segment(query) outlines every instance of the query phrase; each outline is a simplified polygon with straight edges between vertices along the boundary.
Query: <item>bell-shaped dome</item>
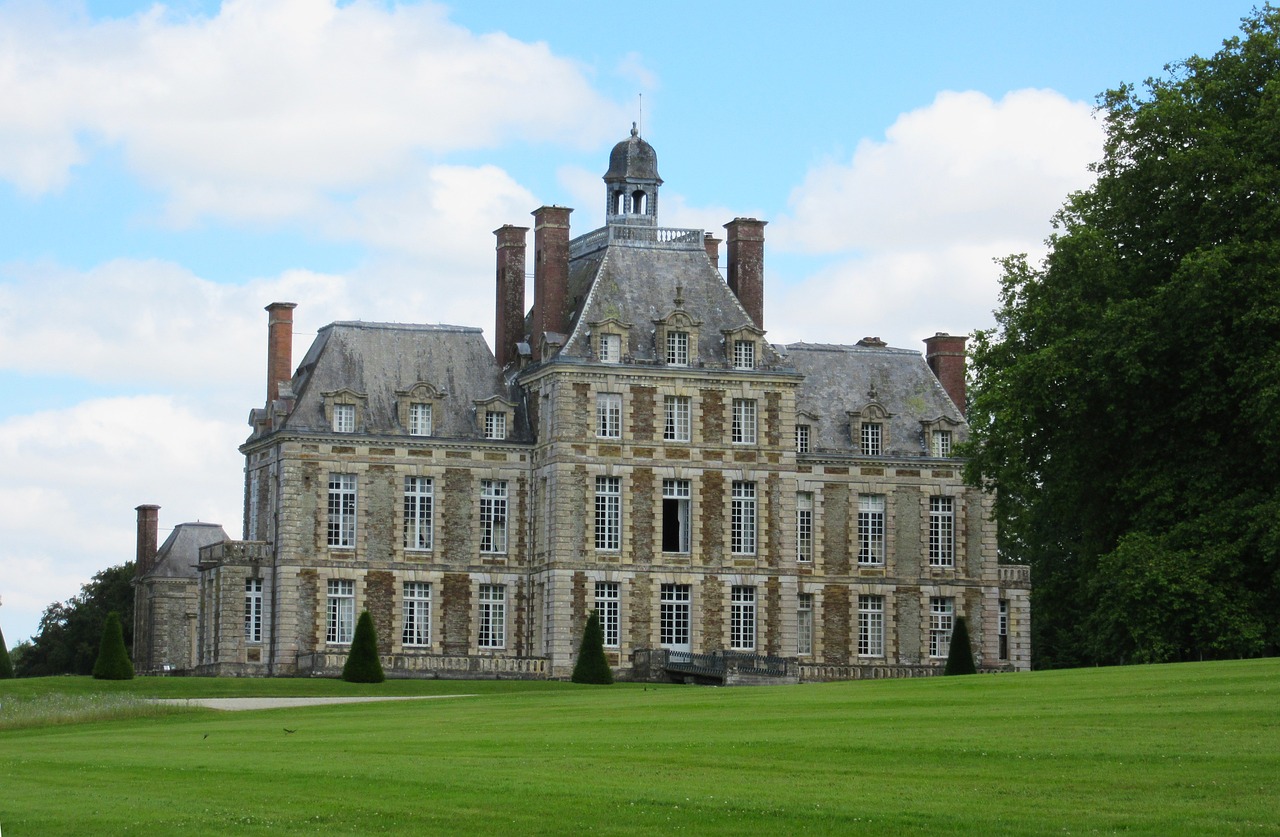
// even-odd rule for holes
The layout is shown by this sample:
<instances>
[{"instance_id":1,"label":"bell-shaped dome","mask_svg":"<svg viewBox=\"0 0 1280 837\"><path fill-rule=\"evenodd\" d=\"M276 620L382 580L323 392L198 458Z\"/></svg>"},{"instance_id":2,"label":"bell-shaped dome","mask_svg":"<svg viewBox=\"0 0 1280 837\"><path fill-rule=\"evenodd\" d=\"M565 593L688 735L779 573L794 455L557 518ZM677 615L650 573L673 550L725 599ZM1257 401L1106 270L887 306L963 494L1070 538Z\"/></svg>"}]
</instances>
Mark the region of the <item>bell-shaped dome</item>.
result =
<instances>
[{"instance_id":1,"label":"bell-shaped dome","mask_svg":"<svg viewBox=\"0 0 1280 837\"><path fill-rule=\"evenodd\" d=\"M662 182L657 170L656 152L653 147L639 136L634 122L629 138L615 145L610 155L609 169L604 177L604 181L653 181L659 184Z\"/></svg>"}]
</instances>

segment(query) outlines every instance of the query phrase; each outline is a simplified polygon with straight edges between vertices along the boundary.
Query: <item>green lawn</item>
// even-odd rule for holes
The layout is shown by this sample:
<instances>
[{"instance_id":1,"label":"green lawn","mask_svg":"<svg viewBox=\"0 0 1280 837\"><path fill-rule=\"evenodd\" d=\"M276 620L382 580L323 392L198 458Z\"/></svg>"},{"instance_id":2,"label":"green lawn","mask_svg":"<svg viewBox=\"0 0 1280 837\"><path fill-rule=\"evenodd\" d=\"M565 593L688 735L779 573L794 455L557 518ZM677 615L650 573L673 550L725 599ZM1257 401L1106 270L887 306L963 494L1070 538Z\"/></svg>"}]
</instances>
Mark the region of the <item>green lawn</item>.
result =
<instances>
[{"instance_id":1,"label":"green lawn","mask_svg":"<svg viewBox=\"0 0 1280 837\"><path fill-rule=\"evenodd\" d=\"M424 681L357 687L335 681L144 679L106 687L140 696L474 692L477 697L228 713L201 711L0 731L0 829L4 834L377 833L770 833L1085 833L1210 834L1280 831L1280 659L913 680L739 689ZM91 692L105 685L76 677L0 683L0 705L65 692Z\"/></svg>"}]
</instances>

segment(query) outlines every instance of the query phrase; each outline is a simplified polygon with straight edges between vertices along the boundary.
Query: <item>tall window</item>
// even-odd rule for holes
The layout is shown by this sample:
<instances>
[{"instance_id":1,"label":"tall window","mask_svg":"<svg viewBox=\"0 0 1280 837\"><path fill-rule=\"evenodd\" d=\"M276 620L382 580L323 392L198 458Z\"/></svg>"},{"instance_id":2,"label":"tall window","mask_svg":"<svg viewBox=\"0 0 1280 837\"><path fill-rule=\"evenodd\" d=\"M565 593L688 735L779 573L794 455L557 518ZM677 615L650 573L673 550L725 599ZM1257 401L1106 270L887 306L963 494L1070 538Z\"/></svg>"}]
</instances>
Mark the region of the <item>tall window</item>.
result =
<instances>
[{"instance_id":1,"label":"tall window","mask_svg":"<svg viewBox=\"0 0 1280 837\"><path fill-rule=\"evenodd\" d=\"M621 336L617 334L602 334L599 340L599 355L601 362L610 363L618 363L621 359Z\"/></svg>"},{"instance_id":2,"label":"tall window","mask_svg":"<svg viewBox=\"0 0 1280 837\"><path fill-rule=\"evenodd\" d=\"M507 417L505 413L496 411L487 411L485 415L485 439L500 440L507 438Z\"/></svg>"},{"instance_id":3,"label":"tall window","mask_svg":"<svg viewBox=\"0 0 1280 837\"><path fill-rule=\"evenodd\" d=\"M262 643L263 613L263 584L262 579L248 578L245 583L245 612L244 617L245 641L249 643Z\"/></svg>"},{"instance_id":4,"label":"tall window","mask_svg":"<svg viewBox=\"0 0 1280 837\"><path fill-rule=\"evenodd\" d=\"M597 436L601 438L616 439L621 438L622 395L614 393L598 393L597 398Z\"/></svg>"},{"instance_id":5,"label":"tall window","mask_svg":"<svg viewBox=\"0 0 1280 837\"><path fill-rule=\"evenodd\" d=\"M1008 645L1009 629L1009 603L1007 599L999 599L998 622L998 653L999 659L1004 660L1009 659L1009 649Z\"/></svg>"},{"instance_id":6,"label":"tall window","mask_svg":"<svg viewBox=\"0 0 1280 837\"><path fill-rule=\"evenodd\" d=\"M948 430L934 430L932 433L932 452L935 457L949 457L951 454L952 440L952 431Z\"/></svg>"},{"instance_id":7,"label":"tall window","mask_svg":"<svg viewBox=\"0 0 1280 837\"><path fill-rule=\"evenodd\" d=\"M813 651L813 594L799 594L797 609L797 655L811 655Z\"/></svg>"},{"instance_id":8,"label":"tall window","mask_svg":"<svg viewBox=\"0 0 1280 837\"><path fill-rule=\"evenodd\" d=\"M336 644L349 644L352 640L355 619L354 604L354 581L342 579L330 579L327 583L327 621L326 642Z\"/></svg>"},{"instance_id":9,"label":"tall window","mask_svg":"<svg viewBox=\"0 0 1280 837\"><path fill-rule=\"evenodd\" d=\"M660 642L663 647L670 647L687 650L690 643L690 618L691 586L686 584L662 584L660 590Z\"/></svg>"},{"instance_id":10,"label":"tall window","mask_svg":"<svg viewBox=\"0 0 1280 837\"><path fill-rule=\"evenodd\" d=\"M690 440L691 414L691 399L687 396L673 396L669 395L664 397L664 441L686 442Z\"/></svg>"},{"instance_id":11,"label":"tall window","mask_svg":"<svg viewBox=\"0 0 1280 837\"><path fill-rule=\"evenodd\" d=\"M409 434L415 436L430 436L433 432L433 420L432 405L428 403L411 403L409 411Z\"/></svg>"},{"instance_id":12,"label":"tall window","mask_svg":"<svg viewBox=\"0 0 1280 837\"><path fill-rule=\"evenodd\" d=\"M812 562L813 558L813 494L808 492L797 493L797 523L796 527L797 547L797 561L803 563Z\"/></svg>"},{"instance_id":13,"label":"tall window","mask_svg":"<svg viewBox=\"0 0 1280 837\"><path fill-rule=\"evenodd\" d=\"M352 474L343 474L331 473L329 476L328 497L327 544L332 547L350 548L355 546L356 513L356 476Z\"/></svg>"},{"instance_id":14,"label":"tall window","mask_svg":"<svg viewBox=\"0 0 1280 837\"><path fill-rule=\"evenodd\" d=\"M810 452L811 446L811 427L807 424L797 424L795 428L796 440L796 449L797 453L805 454Z\"/></svg>"},{"instance_id":15,"label":"tall window","mask_svg":"<svg viewBox=\"0 0 1280 837\"><path fill-rule=\"evenodd\" d=\"M756 486L755 482L734 481L732 485L731 514L731 553L736 554L756 554Z\"/></svg>"},{"instance_id":16,"label":"tall window","mask_svg":"<svg viewBox=\"0 0 1280 837\"><path fill-rule=\"evenodd\" d=\"M858 562L865 565L878 565L884 563L885 532L885 497L881 495L861 495L859 499L858 526L859 551Z\"/></svg>"},{"instance_id":17,"label":"tall window","mask_svg":"<svg viewBox=\"0 0 1280 837\"><path fill-rule=\"evenodd\" d=\"M480 584L479 589L479 604L478 648L505 648L505 587L501 585Z\"/></svg>"},{"instance_id":18,"label":"tall window","mask_svg":"<svg viewBox=\"0 0 1280 837\"><path fill-rule=\"evenodd\" d=\"M954 567L954 514L953 497L935 496L930 498L929 561L931 566Z\"/></svg>"},{"instance_id":19,"label":"tall window","mask_svg":"<svg viewBox=\"0 0 1280 837\"><path fill-rule=\"evenodd\" d=\"M862 423L861 428L861 451L864 456L878 456L882 454L882 425L875 423Z\"/></svg>"},{"instance_id":20,"label":"tall window","mask_svg":"<svg viewBox=\"0 0 1280 837\"><path fill-rule=\"evenodd\" d=\"M402 641L405 646L430 646L431 584L427 582L405 582L403 586L402 613L403 632Z\"/></svg>"},{"instance_id":21,"label":"tall window","mask_svg":"<svg viewBox=\"0 0 1280 837\"><path fill-rule=\"evenodd\" d=\"M884 657L884 597L879 595L858 595L858 656Z\"/></svg>"},{"instance_id":22,"label":"tall window","mask_svg":"<svg viewBox=\"0 0 1280 837\"><path fill-rule=\"evenodd\" d=\"M621 501L620 477L597 476L595 480L595 549L603 551L618 551L620 546Z\"/></svg>"},{"instance_id":23,"label":"tall window","mask_svg":"<svg viewBox=\"0 0 1280 837\"><path fill-rule=\"evenodd\" d=\"M247 540L258 540L259 514L259 506L261 498L260 487L260 475L263 471L251 471L248 478L248 507Z\"/></svg>"},{"instance_id":24,"label":"tall window","mask_svg":"<svg viewBox=\"0 0 1280 837\"><path fill-rule=\"evenodd\" d=\"M757 436L757 402L753 399L733 399L732 440L735 444L755 444Z\"/></svg>"},{"instance_id":25,"label":"tall window","mask_svg":"<svg viewBox=\"0 0 1280 837\"><path fill-rule=\"evenodd\" d=\"M731 591L730 646L732 650L754 650L756 630L756 591L754 587L746 586L734 586Z\"/></svg>"},{"instance_id":26,"label":"tall window","mask_svg":"<svg viewBox=\"0 0 1280 837\"><path fill-rule=\"evenodd\" d=\"M347 404L340 404L333 407L333 431L341 433L351 433L355 432L355 426L356 410L355 405Z\"/></svg>"},{"instance_id":27,"label":"tall window","mask_svg":"<svg viewBox=\"0 0 1280 837\"><path fill-rule=\"evenodd\" d=\"M405 478L403 507L404 513L404 548L414 550L431 550L433 545L433 480L428 477L409 476Z\"/></svg>"},{"instance_id":28,"label":"tall window","mask_svg":"<svg viewBox=\"0 0 1280 837\"><path fill-rule=\"evenodd\" d=\"M505 553L507 549L507 482L503 480L481 480L480 513L481 532L480 543L480 551L484 553Z\"/></svg>"},{"instance_id":29,"label":"tall window","mask_svg":"<svg viewBox=\"0 0 1280 837\"><path fill-rule=\"evenodd\" d=\"M667 351L667 364L677 366L687 366L689 359L689 336L687 332L671 331L666 333Z\"/></svg>"},{"instance_id":30,"label":"tall window","mask_svg":"<svg viewBox=\"0 0 1280 837\"><path fill-rule=\"evenodd\" d=\"M733 365L735 369L753 369L755 366L755 342L750 340L735 340L733 347Z\"/></svg>"},{"instance_id":31,"label":"tall window","mask_svg":"<svg viewBox=\"0 0 1280 837\"><path fill-rule=\"evenodd\" d=\"M929 657L944 658L948 656L951 634L953 626L954 606L953 599L946 597L931 597L930 605Z\"/></svg>"},{"instance_id":32,"label":"tall window","mask_svg":"<svg viewBox=\"0 0 1280 837\"><path fill-rule=\"evenodd\" d=\"M620 635L620 584L616 582L595 582L595 606L601 625L604 637L603 644L607 647L618 647Z\"/></svg>"},{"instance_id":33,"label":"tall window","mask_svg":"<svg viewBox=\"0 0 1280 837\"><path fill-rule=\"evenodd\" d=\"M685 553L690 552L690 507L691 489L689 480L664 479L662 485L663 491L662 552Z\"/></svg>"}]
</instances>

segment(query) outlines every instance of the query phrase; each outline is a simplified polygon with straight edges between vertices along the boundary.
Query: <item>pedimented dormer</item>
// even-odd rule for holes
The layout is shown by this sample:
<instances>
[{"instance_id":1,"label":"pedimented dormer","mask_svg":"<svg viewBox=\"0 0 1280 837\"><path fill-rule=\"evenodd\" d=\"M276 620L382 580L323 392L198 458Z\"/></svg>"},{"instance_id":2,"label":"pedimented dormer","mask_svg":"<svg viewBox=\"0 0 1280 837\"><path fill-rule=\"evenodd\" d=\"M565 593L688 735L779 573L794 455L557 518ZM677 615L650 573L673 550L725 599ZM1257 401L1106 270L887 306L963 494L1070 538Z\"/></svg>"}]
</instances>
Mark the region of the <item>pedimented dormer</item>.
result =
<instances>
[{"instance_id":1,"label":"pedimented dormer","mask_svg":"<svg viewBox=\"0 0 1280 837\"><path fill-rule=\"evenodd\" d=\"M874 387L869 394L871 399L858 410L848 412L850 432L850 440L855 450L862 456L881 456L886 454L891 445L890 422L892 415L877 398Z\"/></svg>"},{"instance_id":2,"label":"pedimented dormer","mask_svg":"<svg viewBox=\"0 0 1280 837\"><path fill-rule=\"evenodd\" d=\"M953 456L954 446L959 440L958 433L963 427L963 423L945 415L940 415L936 418L921 421L924 445L928 456L944 458Z\"/></svg>"},{"instance_id":3,"label":"pedimented dormer","mask_svg":"<svg viewBox=\"0 0 1280 837\"><path fill-rule=\"evenodd\" d=\"M347 388L322 393L326 423L333 432L342 433L358 433L365 427L365 413L368 399L366 394Z\"/></svg>"},{"instance_id":4,"label":"pedimented dormer","mask_svg":"<svg viewBox=\"0 0 1280 837\"><path fill-rule=\"evenodd\" d=\"M604 363L621 363L632 354L630 347L630 334L632 325L621 321L614 316L601 321L589 323L594 354L598 361Z\"/></svg>"},{"instance_id":5,"label":"pedimented dormer","mask_svg":"<svg viewBox=\"0 0 1280 837\"><path fill-rule=\"evenodd\" d=\"M677 292L676 303L677 307L664 318L653 321L655 326L655 347L657 358L668 366L697 366L698 360L699 331L702 321L695 319L684 310L682 297Z\"/></svg>"},{"instance_id":6,"label":"pedimented dormer","mask_svg":"<svg viewBox=\"0 0 1280 837\"><path fill-rule=\"evenodd\" d=\"M397 416L401 428L411 436L431 436L436 434L436 427L441 415L441 406L439 402L447 395L429 382L419 382L405 390L397 390Z\"/></svg>"},{"instance_id":7,"label":"pedimented dormer","mask_svg":"<svg viewBox=\"0 0 1280 837\"><path fill-rule=\"evenodd\" d=\"M765 331L752 325L748 324L735 329L722 330L726 365L733 369L752 370L762 365L764 348L765 344L763 338Z\"/></svg>"},{"instance_id":8,"label":"pedimented dormer","mask_svg":"<svg viewBox=\"0 0 1280 837\"><path fill-rule=\"evenodd\" d=\"M514 435L515 403L496 395L490 398L474 401L478 433L485 439L499 441L507 439Z\"/></svg>"}]
</instances>

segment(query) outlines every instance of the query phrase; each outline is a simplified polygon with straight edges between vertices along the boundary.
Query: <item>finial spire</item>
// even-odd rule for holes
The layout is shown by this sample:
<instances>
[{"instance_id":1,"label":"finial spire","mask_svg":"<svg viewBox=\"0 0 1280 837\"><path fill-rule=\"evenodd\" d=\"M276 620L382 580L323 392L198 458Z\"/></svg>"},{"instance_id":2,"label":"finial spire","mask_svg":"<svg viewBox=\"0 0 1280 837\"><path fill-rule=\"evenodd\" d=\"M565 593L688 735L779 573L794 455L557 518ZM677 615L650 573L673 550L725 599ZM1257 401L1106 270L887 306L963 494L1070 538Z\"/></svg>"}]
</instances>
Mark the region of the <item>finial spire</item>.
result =
<instances>
[{"instance_id":1,"label":"finial spire","mask_svg":"<svg viewBox=\"0 0 1280 837\"><path fill-rule=\"evenodd\" d=\"M637 122L633 121L630 133L631 137L638 137Z\"/></svg>"}]
</instances>

